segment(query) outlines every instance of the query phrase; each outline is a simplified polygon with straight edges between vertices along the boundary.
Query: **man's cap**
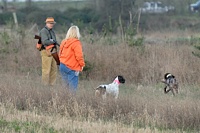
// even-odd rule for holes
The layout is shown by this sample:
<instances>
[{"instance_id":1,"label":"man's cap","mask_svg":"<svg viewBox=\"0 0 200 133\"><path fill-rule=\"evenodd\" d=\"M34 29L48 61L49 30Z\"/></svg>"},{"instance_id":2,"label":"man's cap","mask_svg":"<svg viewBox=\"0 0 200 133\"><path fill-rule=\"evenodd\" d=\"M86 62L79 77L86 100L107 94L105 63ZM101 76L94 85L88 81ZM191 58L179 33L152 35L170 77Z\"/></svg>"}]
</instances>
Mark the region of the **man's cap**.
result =
<instances>
[{"instance_id":1,"label":"man's cap","mask_svg":"<svg viewBox=\"0 0 200 133\"><path fill-rule=\"evenodd\" d=\"M44 22L47 23L55 23L53 24L57 23L55 22L53 17L47 17L46 21Z\"/></svg>"}]
</instances>

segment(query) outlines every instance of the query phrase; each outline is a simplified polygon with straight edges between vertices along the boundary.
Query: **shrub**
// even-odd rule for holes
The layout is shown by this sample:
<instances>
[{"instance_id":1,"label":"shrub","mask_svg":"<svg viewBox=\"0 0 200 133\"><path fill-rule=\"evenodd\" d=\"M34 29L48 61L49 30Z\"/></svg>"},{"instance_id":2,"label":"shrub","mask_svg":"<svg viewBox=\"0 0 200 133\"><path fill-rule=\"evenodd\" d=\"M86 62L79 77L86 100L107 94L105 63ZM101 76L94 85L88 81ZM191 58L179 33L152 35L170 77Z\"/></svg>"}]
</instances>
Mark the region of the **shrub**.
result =
<instances>
[{"instance_id":1,"label":"shrub","mask_svg":"<svg viewBox=\"0 0 200 133\"><path fill-rule=\"evenodd\" d=\"M200 46L194 46L194 47L196 50L196 52L193 51L192 54L195 56L200 58Z\"/></svg>"},{"instance_id":2,"label":"shrub","mask_svg":"<svg viewBox=\"0 0 200 133\"><path fill-rule=\"evenodd\" d=\"M129 46L142 46L144 41L144 37L143 36L141 37L135 37L137 34L137 32L135 28L131 26L129 26L128 28L127 26L125 33L126 41Z\"/></svg>"},{"instance_id":3,"label":"shrub","mask_svg":"<svg viewBox=\"0 0 200 133\"><path fill-rule=\"evenodd\" d=\"M0 38L2 45L1 44L2 47L0 49L0 53L9 53L9 44L10 44L12 40L9 34L8 35L8 31L7 33L4 29L4 31L0 33Z\"/></svg>"},{"instance_id":4,"label":"shrub","mask_svg":"<svg viewBox=\"0 0 200 133\"><path fill-rule=\"evenodd\" d=\"M8 12L1 14L0 15L0 23L1 25L5 25L8 21L13 21L13 17L12 14L13 13Z\"/></svg>"},{"instance_id":5,"label":"shrub","mask_svg":"<svg viewBox=\"0 0 200 133\"><path fill-rule=\"evenodd\" d=\"M92 63L86 60L85 61L85 66L82 73L81 72L80 78L83 79L89 79L89 77L91 73L91 71L92 71L94 67Z\"/></svg>"}]
</instances>

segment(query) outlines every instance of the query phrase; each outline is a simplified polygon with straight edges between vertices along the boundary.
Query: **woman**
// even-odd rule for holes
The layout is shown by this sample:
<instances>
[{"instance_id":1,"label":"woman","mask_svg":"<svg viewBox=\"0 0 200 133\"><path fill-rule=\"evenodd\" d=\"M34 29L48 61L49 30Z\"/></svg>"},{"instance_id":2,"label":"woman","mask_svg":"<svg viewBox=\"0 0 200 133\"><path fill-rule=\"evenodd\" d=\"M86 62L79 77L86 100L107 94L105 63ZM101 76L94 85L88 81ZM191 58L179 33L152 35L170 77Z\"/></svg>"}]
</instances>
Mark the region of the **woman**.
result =
<instances>
[{"instance_id":1,"label":"woman","mask_svg":"<svg viewBox=\"0 0 200 133\"><path fill-rule=\"evenodd\" d=\"M64 83L71 91L76 92L78 84L78 80L79 72L83 70L84 65L85 67L84 57L83 59L82 45L79 39L80 39L80 35L79 28L76 26L71 26L68 31L66 35L66 38L61 42L59 55L60 61L60 72Z\"/></svg>"}]
</instances>

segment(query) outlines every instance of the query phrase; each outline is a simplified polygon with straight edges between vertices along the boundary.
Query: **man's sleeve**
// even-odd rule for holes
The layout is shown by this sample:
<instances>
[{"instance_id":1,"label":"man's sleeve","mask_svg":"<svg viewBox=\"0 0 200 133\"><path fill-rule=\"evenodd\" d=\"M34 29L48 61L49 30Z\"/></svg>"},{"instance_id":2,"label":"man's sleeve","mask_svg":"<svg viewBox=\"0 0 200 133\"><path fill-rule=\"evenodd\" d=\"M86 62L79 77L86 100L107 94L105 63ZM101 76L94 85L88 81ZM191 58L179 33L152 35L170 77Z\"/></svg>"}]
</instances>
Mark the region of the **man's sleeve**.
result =
<instances>
[{"instance_id":1,"label":"man's sleeve","mask_svg":"<svg viewBox=\"0 0 200 133\"><path fill-rule=\"evenodd\" d=\"M43 45L47 46L54 43L52 41L51 42L48 36L49 33L44 29L42 29L40 33L41 39Z\"/></svg>"}]
</instances>

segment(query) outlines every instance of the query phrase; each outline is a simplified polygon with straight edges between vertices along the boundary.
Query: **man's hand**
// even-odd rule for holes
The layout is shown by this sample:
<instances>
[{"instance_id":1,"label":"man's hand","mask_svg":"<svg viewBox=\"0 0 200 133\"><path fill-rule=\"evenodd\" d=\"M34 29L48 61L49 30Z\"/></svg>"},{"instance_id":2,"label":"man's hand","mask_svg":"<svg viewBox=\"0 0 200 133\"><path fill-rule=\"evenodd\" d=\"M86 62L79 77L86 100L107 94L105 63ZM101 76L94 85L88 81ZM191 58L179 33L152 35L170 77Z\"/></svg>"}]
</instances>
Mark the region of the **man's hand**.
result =
<instances>
[{"instance_id":1,"label":"man's hand","mask_svg":"<svg viewBox=\"0 0 200 133\"><path fill-rule=\"evenodd\" d=\"M56 42L52 39L49 40L54 43Z\"/></svg>"},{"instance_id":2,"label":"man's hand","mask_svg":"<svg viewBox=\"0 0 200 133\"><path fill-rule=\"evenodd\" d=\"M52 39L49 40L54 43L56 45L60 46L60 44L56 43L58 42Z\"/></svg>"}]
</instances>

